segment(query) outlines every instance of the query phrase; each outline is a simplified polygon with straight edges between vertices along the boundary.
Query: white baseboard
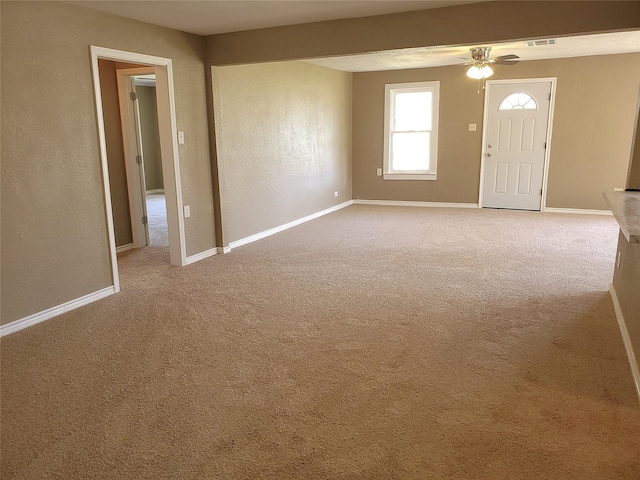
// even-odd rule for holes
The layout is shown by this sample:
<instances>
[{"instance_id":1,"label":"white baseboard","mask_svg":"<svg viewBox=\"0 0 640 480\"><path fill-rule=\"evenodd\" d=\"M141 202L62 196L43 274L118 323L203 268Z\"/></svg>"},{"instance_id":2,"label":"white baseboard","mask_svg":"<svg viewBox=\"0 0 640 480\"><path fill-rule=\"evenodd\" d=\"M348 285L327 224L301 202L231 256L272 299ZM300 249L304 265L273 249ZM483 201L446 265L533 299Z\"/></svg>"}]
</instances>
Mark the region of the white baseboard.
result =
<instances>
[{"instance_id":1,"label":"white baseboard","mask_svg":"<svg viewBox=\"0 0 640 480\"><path fill-rule=\"evenodd\" d=\"M152 194L161 193L163 193L164 195L165 191L164 189L151 189L153 190L148 190L144 193L148 195Z\"/></svg>"},{"instance_id":2,"label":"white baseboard","mask_svg":"<svg viewBox=\"0 0 640 480\"><path fill-rule=\"evenodd\" d=\"M197 254L187 257L186 260L185 265L188 265L204 259L212 256L217 254L219 249L215 248L211 249L207 250Z\"/></svg>"},{"instance_id":3,"label":"white baseboard","mask_svg":"<svg viewBox=\"0 0 640 480\"><path fill-rule=\"evenodd\" d=\"M234 248L256 241L288 229L324 215L328 214L346 207L352 204L352 200L347 201L329 208L282 225L244 238L233 242L230 242L228 247L223 247L229 249L229 251Z\"/></svg>"},{"instance_id":4,"label":"white baseboard","mask_svg":"<svg viewBox=\"0 0 640 480\"><path fill-rule=\"evenodd\" d=\"M116 293L115 288L111 286L65 303L31 315L27 317L14 321L5 325L0 326L0 337L5 336L62 314L93 302Z\"/></svg>"},{"instance_id":5,"label":"white baseboard","mask_svg":"<svg viewBox=\"0 0 640 480\"><path fill-rule=\"evenodd\" d=\"M581 209L561 208L545 207L542 211L546 213L576 214L597 215L609 216L612 215L611 210L593 210Z\"/></svg>"},{"instance_id":6,"label":"white baseboard","mask_svg":"<svg viewBox=\"0 0 640 480\"><path fill-rule=\"evenodd\" d=\"M357 204L375 205L384 206L400 206L423 207L459 208L478 208L478 203L456 203L434 202L406 201L382 200L372 200L354 199L352 203Z\"/></svg>"},{"instance_id":7,"label":"white baseboard","mask_svg":"<svg viewBox=\"0 0 640 480\"><path fill-rule=\"evenodd\" d=\"M630 366L637 393L640 401L640 366L637 361L626 325L623 314L614 286L611 284L610 291L616 316Z\"/></svg>"},{"instance_id":8,"label":"white baseboard","mask_svg":"<svg viewBox=\"0 0 640 480\"><path fill-rule=\"evenodd\" d=\"M217 253L220 254L225 254L230 252L231 251L231 247L227 246L223 247L217 247Z\"/></svg>"},{"instance_id":9,"label":"white baseboard","mask_svg":"<svg viewBox=\"0 0 640 480\"><path fill-rule=\"evenodd\" d=\"M116 253L121 253L129 250L134 248L134 244L132 243L131 243L117 247L116 248Z\"/></svg>"}]
</instances>

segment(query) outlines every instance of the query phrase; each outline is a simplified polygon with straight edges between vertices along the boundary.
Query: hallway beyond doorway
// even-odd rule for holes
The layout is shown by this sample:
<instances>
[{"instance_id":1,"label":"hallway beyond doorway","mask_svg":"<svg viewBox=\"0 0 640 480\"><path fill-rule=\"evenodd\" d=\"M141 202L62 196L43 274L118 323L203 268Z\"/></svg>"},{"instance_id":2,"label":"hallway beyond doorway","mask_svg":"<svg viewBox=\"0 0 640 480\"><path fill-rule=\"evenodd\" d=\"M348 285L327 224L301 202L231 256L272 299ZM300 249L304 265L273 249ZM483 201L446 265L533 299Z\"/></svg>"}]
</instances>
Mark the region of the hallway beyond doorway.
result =
<instances>
[{"instance_id":1,"label":"hallway beyond doorway","mask_svg":"<svg viewBox=\"0 0 640 480\"><path fill-rule=\"evenodd\" d=\"M158 247L169 247L168 234L167 217L165 197L164 193L146 194L146 200L149 231L149 244Z\"/></svg>"}]
</instances>

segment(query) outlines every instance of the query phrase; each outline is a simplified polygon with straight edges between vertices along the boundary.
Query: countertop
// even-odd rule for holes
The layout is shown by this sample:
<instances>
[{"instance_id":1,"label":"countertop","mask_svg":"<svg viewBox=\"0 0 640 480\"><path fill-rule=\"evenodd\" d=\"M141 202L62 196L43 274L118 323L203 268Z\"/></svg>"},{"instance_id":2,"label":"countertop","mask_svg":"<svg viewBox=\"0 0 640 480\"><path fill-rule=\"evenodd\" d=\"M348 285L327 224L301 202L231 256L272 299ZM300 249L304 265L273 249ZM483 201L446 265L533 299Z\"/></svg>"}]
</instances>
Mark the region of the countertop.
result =
<instances>
[{"instance_id":1,"label":"countertop","mask_svg":"<svg viewBox=\"0 0 640 480\"><path fill-rule=\"evenodd\" d=\"M615 218L619 224L622 232L629 243L640 243L640 192L624 191L626 192L605 192L604 196Z\"/></svg>"}]
</instances>

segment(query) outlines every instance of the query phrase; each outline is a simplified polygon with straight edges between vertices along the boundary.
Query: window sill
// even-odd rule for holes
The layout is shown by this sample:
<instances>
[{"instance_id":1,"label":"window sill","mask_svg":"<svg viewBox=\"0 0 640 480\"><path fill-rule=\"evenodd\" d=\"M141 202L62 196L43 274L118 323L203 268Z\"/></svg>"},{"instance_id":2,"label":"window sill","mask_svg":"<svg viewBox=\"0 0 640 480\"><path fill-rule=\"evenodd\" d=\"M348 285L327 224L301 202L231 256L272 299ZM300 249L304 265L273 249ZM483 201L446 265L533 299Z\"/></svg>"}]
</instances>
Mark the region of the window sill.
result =
<instances>
[{"instance_id":1,"label":"window sill","mask_svg":"<svg viewBox=\"0 0 640 480\"><path fill-rule=\"evenodd\" d=\"M386 173L382 176L384 180L429 180L433 181L436 180L436 174L398 174Z\"/></svg>"}]
</instances>

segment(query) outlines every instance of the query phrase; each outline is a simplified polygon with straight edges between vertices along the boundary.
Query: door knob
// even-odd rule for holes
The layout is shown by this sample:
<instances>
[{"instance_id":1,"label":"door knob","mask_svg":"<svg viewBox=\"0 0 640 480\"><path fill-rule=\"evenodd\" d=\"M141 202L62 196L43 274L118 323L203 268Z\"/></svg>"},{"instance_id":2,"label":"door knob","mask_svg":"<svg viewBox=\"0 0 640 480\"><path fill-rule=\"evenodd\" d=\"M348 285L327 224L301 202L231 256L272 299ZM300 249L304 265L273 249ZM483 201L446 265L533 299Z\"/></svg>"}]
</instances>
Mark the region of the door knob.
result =
<instances>
[{"instance_id":1,"label":"door knob","mask_svg":"<svg viewBox=\"0 0 640 480\"><path fill-rule=\"evenodd\" d=\"M491 151L490 153L489 151L487 154L488 157L491 157L492 155Z\"/></svg>"},{"instance_id":2,"label":"door knob","mask_svg":"<svg viewBox=\"0 0 640 480\"><path fill-rule=\"evenodd\" d=\"M492 148L492 145L490 144L488 144L488 148Z\"/></svg>"}]
</instances>

